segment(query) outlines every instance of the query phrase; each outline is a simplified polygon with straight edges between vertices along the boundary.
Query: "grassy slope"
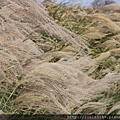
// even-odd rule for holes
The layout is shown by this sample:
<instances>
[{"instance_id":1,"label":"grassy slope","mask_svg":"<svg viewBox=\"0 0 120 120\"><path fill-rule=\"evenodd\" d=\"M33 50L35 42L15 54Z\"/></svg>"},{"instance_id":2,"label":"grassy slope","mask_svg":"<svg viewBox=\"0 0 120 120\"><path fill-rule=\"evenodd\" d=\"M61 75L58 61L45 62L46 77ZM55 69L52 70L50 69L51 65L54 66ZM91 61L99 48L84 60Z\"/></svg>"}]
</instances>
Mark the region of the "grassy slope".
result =
<instances>
[{"instance_id":1,"label":"grassy slope","mask_svg":"<svg viewBox=\"0 0 120 120\"><path fill-rule=\"evenodd\" d=\"M98 10L96 14L96 10L89 9L83 10L79 8L62 6L56 5L53 8L52 4L51 6L47 6L50 16L52 16L56 22L58 24L66 28L80 36L85 40L89 48L89 50L85 49L84 52L92 58L96 60L98 64L97 68L91 73L88 75L97 80L104 77L104 76L110 72L115 72L119 73L120 71L120 59L119 55L120 55L119 51L117 52L116 52L119 47L120 49L120 44L118 40L113 38L120 33L116 30L116 27L114 30L114 22L116 26L115 21L108 21L112 23L113 23L113 27L109 26L109 23L107 25L103 25L107 23L104 23L105 19L104 18L98 19L98 17L94 16L94 14L100 16ZM112 86L109 91L103 93L102 96L96 98L88 102L90 102L109 101L109 103L104 112L105 113L109 113L107 112L113 113L117 113L120 109L120 108L114 108L119 105L120 97L120 82L115 82ZM11 101L15 99L21 92L23 87L22 85L16 88L14 92L14 88L17 86L12 86L7 83L2 82L2 89L1 94L2 92L1 101L1 106L2 110L6 113L13 113L13 108L15 111L14 107L16 107L18 103L16 104L11 104ZM51 50L58 51L59 51L65 46L65 42L60 42L56 37L52 37L45 34L42 34L42 38L46 44L49 40L51 44L52 42L52 47L49 49L44 52L47 52ZM96 113L100 112L95 109L90 108L86 108L81 111L81 113ZM114 40L115 45L113 46L109 46L102 43L109 40ZM60 56L53 56L53 58L48 62L56 62L60 60ZM44 110L40 112L43 113L51 113L51 111ZM25 109L24 112L29 113L35 112L33 111L35 110L31 111ZM105 54L102 58L100 57L101 53ZM110 52L106 59L107 54L104 52ZM76 107L76 109L72 111L73 113L78 110L77 109ZM89 33L95 33L91 35L87 34ZM91 30L92 28L96 28L95 30ZM6 76L10 74L6 72ZM21 80L20 76L19 78L18 76L18 80ZM102 26L102 31L100 26L100 25ZM94 31L98 31L96 34ZM37 41L37 44L39 44L39 41ZM79 56L77 56L77 59L79 59ZM94 21L92 18L94 17ZM34 42L36 43L36 39ZM54 45L54 50L53 48Z\"/></svg>"},{"instance_id":2,"label":"grassy slope","mask_svg":"<svg viewBox=\"0 0 120 120\"><path fill-rule=\"evenodd\" d=\"M97 22L98 22L97 19L94 20L88 17L96 14L100 15L98 14L102 11L101 10L91 9L92 8L85 9L77 8L76 6L72 6L68 7L69 6L55 5L53 3L53 7L52 5L50 6L48 5L46 6L49 12L49 15L52 16L57 23L58 24L83 37L83 39L85 35L87 30L91 27L96 27L94 28L100 27ZM111 50L112 49L116 48L120 48L120 45L119 40L118 42L116 38L117 44L117 45L113 43L113 47L112 45L109 47L110 46L106 44L106 46L101 47L104 42L109 40L114 41L114 36L118 34L119 33L115 33L115 35L111 30L109 31L109 27L105 29L105 32L100 32L104 34L103 35L102 37L97 35L97 33L92 36L87 38L87 39L85 38L89 45L90 50L91 48L91 53L88 53L88 51L84 51L88 54L93 58L97 58L102 53L104 53ZM102 78L109 72L115 72L119 73L120 71L120 64L119 62L120 56L119 52L118 55L114 56L115 55L111 55L106 59L102 59L98 66L94 72L90 74L94 79L98 79ZM119 104L120 98L120 82L115 82L113 86L111 87L110 91L104 93L102 97L99 97L93 100L95 102L96 100L96 102L104 98L106 101L111 99L111 101L105 112L106 114L115 104ZM85 110L81 111L84 113L89 112ZM117 109L115 112L113 109L113 113L117 113ZM106 13L103 13L103 16L106 15L107 11ZM115 18L118 20L116 21L120 21L120 19ZM110 14L110 15L114 14L114 12ZM107 34L107 29L109 32ZM93 31L88 31L91 32L95 32ZM114 24L113 27L115 27ZM103 23L104 25L104 20ZM111 44L112 44L112 42L110 43ZM97 10L97 14L96 12ZM110 24L109 22L108 24ZM109 15L108 16L109 18ZM103 72L104 71L106 72Z\"/></svg>"}]
</instances>

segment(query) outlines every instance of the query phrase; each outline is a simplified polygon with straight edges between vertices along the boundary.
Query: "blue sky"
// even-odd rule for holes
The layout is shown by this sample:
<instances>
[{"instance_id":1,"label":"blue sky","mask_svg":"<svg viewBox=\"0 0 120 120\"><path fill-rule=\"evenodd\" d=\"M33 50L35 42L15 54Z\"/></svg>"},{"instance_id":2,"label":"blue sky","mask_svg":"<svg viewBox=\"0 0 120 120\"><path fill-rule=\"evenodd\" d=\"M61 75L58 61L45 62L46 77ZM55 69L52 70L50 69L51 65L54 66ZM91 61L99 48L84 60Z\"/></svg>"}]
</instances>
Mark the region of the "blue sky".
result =
<instances>
[{"instance_id":1,"label":"blue sky","mask_svg":"<svg viewBox=\"0 0 120 120\"><path fill-rule=\"evenodd\" d=\"M95 0L62 0L63 1L70 1L81 2L83 4L88 6L89 5L91 4L89 3L93 3L91 2ZM119 4L120 4L120 0L112 0L114 1ZM59 2L60 1L62 1L60 0L55 0Z\"/></svg>"},{"instance_id":2,"label":"blue sky","mask_svg":"<svg viewBox=\"0 0 120 120\"><path fill-rule=\"evenodd\" d=\"M83 3L88 5L93 1L95 0L81 0ZM114 0L116 3L120 4L120 0Z\"/></svg>"}]
</instances>

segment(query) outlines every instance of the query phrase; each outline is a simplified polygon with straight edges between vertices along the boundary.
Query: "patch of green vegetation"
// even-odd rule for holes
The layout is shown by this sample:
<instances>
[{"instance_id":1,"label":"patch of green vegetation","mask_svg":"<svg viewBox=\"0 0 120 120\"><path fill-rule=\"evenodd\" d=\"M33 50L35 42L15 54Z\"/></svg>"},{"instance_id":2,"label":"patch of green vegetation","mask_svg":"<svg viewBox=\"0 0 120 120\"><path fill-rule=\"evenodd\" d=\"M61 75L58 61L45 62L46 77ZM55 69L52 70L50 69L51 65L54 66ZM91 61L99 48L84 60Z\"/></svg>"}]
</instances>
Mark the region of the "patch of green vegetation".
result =
<instances>
[{"instance_id":1,"label":"patch of green vegetation","mask_svg":"<svg viewBox=\"0 0 120 120\"><path fill-rule=\"evenodd\" d=\"M48 12L49 10L49 15L53 17L55 21L56 20L57 22L56 23L64 27L77 34L81 34L86 30L86 26L90 24L90 20L88 19L85 18L87 17L81 17L80 18L79 13L83 12L81 13L85 13L84 12L82 9L78 8L71 7L67 6L63 6L59 5L57 6L54 7L54 8L51 6L47 6Z\"/></svg>"},{"instance_id":2,"label":"patch of green vegetation","mask_svg":"<svg viewBox=\"0 0 120 120\"><path fill-rule=\"evenodd\" d=\"M13 113L13 108L18 105L16 103L16 105L12 103L13 100L18 97L22 88L21 87L21 86L16 88L15 90L15 86L17 85L11 85L7 83L2 83L1 87L2 86L5 86L0 88L4 91L4 92L2 96L0 96L1 98L0 102L1 104L1 110L6 113Z\"/></svg>"},{"instance_id":3,"label":"patch of green vegetation","mask_svg":"<svg viewBox=\"0 0 120 120\"><path fill-rule=\"evenodd\" d=\"M101 38L92 38L88 40L88 42L90 46L88 47L93 48L99 45L107 40L113 40L112 36L115 34L108 34L103 37Z\"/></svg>"},{"instance_id":4,"label":"patch of green vegetation","mask_svg":"<svg viewBox=\"0 0 120 120\"><path fill-rule=\"evenodd\" d=\"M10 102L6 102L7 98L6 98L8 94L9 86L7 82L4 89L4 92L2 96L0 96L1 97L2 97L0 102L1 104L1 110L6 113L8 113L12 111L12 104L11 106Z\"/></svg>"},{"instance_id":5,"label":"patch of green vegetation","mask_svg":"<svg viewBox=\"0 0 120 120\"><path fill-rule=\"evenodd\" d=\"M60 41L61 40L58 40L55 36L51 36L45 33L41 34L42 33L38 34L44 39L44 42L48 42L49 41L53 43L56 43Z\"/></svg>"},{"instance_id":6,"label":"patch of green vegetation","mask_svg":"<svg viewBox=\"0 0 120 120\"><path fill-rule=\"evenodd\" d=\"M74 114L79 108L80 107L75 107L71 112L71 114Z\"/></svg>"},{"instance_id":7,"label":"patch of green vegetation","mask_svg":"<svg viewBox=\"0 0 120 120\"><path fill-rule=\"evenodd\" d=\"M55 56L48 62L52 62L53 63L58 61L62 58L59 56Z\"/></svg>"},{"instance_id":8,"label":"patch of green vegetation","mask_svg":"<svg viewBox=\"0 0 120 120\"><path fill-rule=\"evenodd\" d=\"M103 72L103 70L107 70L107 69L111 71L118 72L119 72L119 68L120 68L117 62L112 61L109 57L107 60L101 61L95 71L91 74L89 75L93 77L92 78L96 79L100 79L104 77L107 73L108 72ZM103 36L105 37L98 39L100 38L96 39L89 39L89 48L91 48L91 53L88 54L92 57L90 58L96 58L102 53L106 52L110 50L110 48L104 47L106 48L101 48L100 45L102 43L106 41L106 40L110 40L114 38L110 38L115 34L109 34L107 35ZM119 59L117 58L115 57L115 59Z\"/></svg>"},{"instance_id":9,"label":"patch of green vegetation","mask_svg":"<svg viewBox=\"0 0 120 120\"><path fill-rule=\"evenodd\" d=\"M59 22L58 23L58 24L64 27L77 34L82 34L85 30L86 29L82 26L82 22L81 25L79 21L78 23L73 21L74 22L68 21L61 21Z\"/></svg>"},{"instance_id":10,"label":"patch of green vegetation","mask_svg":"<svg viewBox=\"0 0 120 120\"><path fill-rule=\"evenodd\" d=\"M40 43L48 43L53 47L49 50L44 52L53 51L59 51L65 46L69 45L69 43L65 44L67 43L61 40L56 38L55 36L49 35L45 33L43 34L44 33L41 34L40 32L39 34L42 39L42 41L33 39L33 43L34 41L37 45L38 43L38 47Z\"/></svg>"},{"instance_id":11,"label":"patch of green vegetation","mask_svg":"<svg viewBox=\"0 0 120 120\"><path fill-rule=\"evenodd\" d=\"M112 87L110 87L110 90L106 92L104 97L107 101L107 99L112 101L110 103L107 107L107 111L109 111L113 106L118 105L116 104L120 102L120 82L114 82ZM114 114L115 114L119 111L117 110L116 110L111 113Z\"/></svg>"},{"instance_id":12,"label":"patch of green vegetation","mask_svg":"<svg viewBox=\"0 0 120 120\"><path fill-rule=\"evenodd\" d=\"M91 74L89 75L94 79L100 79L104 77L108 72L104 72L102 71L109 69L107 70L113 71L119 73L120 69L119 70L119 65L117 69L116 67L118 63L116 62L112 62L109 57L108 59L103 61L100 63L99 64L95 71Z\"/></svg>"},{"instance_id":13,"label":"patch of green vegetation","mask_svg":"<svg viewBox=\"0 0 120 120\"><path fill-rule=\"evenodd\" d=\"M101 70L103 70L102 66L99 65L96 69L92 74L93 75L90 75L92 78L97 80L103 78L106 74L107 73L102 73Z\"/></svg>"}]
</instances>

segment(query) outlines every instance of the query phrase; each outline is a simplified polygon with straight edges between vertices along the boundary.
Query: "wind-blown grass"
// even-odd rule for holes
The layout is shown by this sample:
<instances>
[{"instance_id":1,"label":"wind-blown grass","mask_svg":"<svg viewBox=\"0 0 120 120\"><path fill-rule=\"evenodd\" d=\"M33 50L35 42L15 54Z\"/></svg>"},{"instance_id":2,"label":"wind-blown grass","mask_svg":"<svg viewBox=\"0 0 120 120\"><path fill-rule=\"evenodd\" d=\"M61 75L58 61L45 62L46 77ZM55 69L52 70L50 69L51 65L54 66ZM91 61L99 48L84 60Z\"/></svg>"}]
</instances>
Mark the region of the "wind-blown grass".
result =
<instances>
[{"instance_id":1,"label":"wind-blown grass","mask_svg":"<svg viewBox=\"0 0 120 120\"><path fill-rule=\"evenodd\" d=\"M7 4L0 9L1 16L0 17L0 29L2 34L0 36L0 83L1 87L0 92L0 108L4 113L31 114L66 114L70 113L79 114L118 114L120 110L119 100L120 88L120 51L119 35L120 29L119 16L117 20L110 17L112 16L119 15L118 9L112 13L108 13L88 8L86 10L79 7L71 6L66 6L53 3L49 5L46 4L46 7L31 0L5 0L7 1L0 1Z\"/></svg>"}]
</instances>

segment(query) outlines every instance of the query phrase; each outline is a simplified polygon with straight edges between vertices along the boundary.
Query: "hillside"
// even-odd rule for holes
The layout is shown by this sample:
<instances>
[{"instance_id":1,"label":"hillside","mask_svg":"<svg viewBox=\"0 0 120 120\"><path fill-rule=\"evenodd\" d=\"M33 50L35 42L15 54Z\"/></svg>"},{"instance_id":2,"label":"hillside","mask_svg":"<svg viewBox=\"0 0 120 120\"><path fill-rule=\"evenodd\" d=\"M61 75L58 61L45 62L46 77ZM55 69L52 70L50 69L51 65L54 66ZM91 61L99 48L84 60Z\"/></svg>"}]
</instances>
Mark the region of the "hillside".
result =
<instances>
[{"instance_id":1,"label":"hillside","mask_svg":"<svg viewBox=\"0 0 120 120\"><path fill-rule=\"evenodd\" d=\"M68 114L72 113L77 114L116 114L120 114L120 6L113 4L104 6L102 10L90 8L85 9L75 6L67 6L54 3L44 3L43 5L32 0L1 0L0 3L0 87L0 112L11 114L24 114L22 113L31 114Z\"/></svg>"}]
</instances>

